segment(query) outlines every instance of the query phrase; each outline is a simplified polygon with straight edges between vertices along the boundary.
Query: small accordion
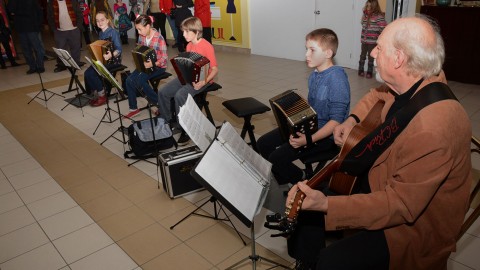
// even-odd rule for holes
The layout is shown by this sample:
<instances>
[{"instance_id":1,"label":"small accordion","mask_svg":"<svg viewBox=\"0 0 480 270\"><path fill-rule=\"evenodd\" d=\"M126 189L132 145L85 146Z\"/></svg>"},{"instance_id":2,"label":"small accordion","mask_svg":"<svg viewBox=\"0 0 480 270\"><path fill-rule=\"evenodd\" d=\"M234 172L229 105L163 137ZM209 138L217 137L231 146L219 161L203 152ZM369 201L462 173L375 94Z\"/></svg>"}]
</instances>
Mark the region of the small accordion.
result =
<instances>
[{"instance_id":1,"label":"small accordion","mask_svg":"<svg viewBox=\"0 0 480 270\"><path fill-rule=\"evenodd\" d=\"M193 52L183 52L178 55L170 60L173 66L178 78L182 85L189 84L194 82L197 83L202 80L205 80L208 75L208 71L210 66L210 62L209 59L197 53Z\"/></svg>"},{"instance_id":2,"label":"small accordion","mask_svg":"<svg viewBox=\"0 0 480 270\"><path fill-rule=\"evenodd\" d=\"M288 90L274 97L269 100L282 137L285 141L289 140L290 135L297 137L296 133L300 132L307 135L313 135L318 129L317 114L307 102L307 101L292 90ZM307 142L310 140L307 137Z\"/></svg>"},{"instance_id":3,"label":"small accordion","mask_svg":"<svg viewBox=\"0 0 480 270\"><path fill-rule=\"evenodd\" d=\"M146 61L150 60L154 67L157 60L156 53L155 49L148 47L149 46L138 45L132 50L132 54L136 68L139 71L149 74L153 71L153 67L151 68L146 68L144 64L144 62L148 62Z\"/></svg>"},{"instance_id":4,"label":"small accordion","mask_svg":"<svg viewBox=\"0 0 480 270\"><path fill-rule=\"evenodd\" d=\"M93 60L99 61L103 64L110 64L111 60L113 60L113 56L112 54L112 58L107 61L104 59L103 55L108 53L106 52L110 51L113 55L114 47L113 49L113 44L111 41L107 40L97 40L89 44L88 48L90 52L91 56Z\"/></svg>"}]
</instances>

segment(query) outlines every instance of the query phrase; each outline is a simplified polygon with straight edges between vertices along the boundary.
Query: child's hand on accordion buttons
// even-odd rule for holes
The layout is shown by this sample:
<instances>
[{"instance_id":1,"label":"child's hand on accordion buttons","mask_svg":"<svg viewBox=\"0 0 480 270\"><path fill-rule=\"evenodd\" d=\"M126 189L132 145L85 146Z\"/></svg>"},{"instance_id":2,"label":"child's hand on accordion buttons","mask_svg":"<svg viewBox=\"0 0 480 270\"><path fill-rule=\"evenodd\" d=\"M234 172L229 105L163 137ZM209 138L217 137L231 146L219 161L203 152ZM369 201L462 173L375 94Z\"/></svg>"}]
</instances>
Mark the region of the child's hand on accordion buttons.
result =
<instances>
[{"instance_id":1,"label":"child's hand on accordion buttons","mask_svg":"<svg viewBox=\"0 0 480 270\"><path fill-rule=\"evenodd\" d=\"M205 87L206 83L204 80L202 80L197 83L193 82L192 84L195 90L200 90L204 85Z\"/></svg>"},{"instance_id":2,"label":"child's hand on accordion buttons","mask_svg":"<svg viewBox=\"0 0 480 270\"><path fill-rule=\"evenodd\" d=\"M300 132L297 132L297 137L295 137L292 135L290 136L289 141L290 145L294 148L298 148L303 146L307 144L306 138L304 134Z\"/></svg>"},{"instance_id":3,"label":"child's hand on accordion buttons","mask_svg":"<svg viewBox=\"0 0 480 270\"><path fill-rule=\"evenodd\" d=\"M151 60L146 60L148 61L144 62L144 67L147 68L152 68L153 66L153 62L152 64Z\"/></svg>"}]
</instances>

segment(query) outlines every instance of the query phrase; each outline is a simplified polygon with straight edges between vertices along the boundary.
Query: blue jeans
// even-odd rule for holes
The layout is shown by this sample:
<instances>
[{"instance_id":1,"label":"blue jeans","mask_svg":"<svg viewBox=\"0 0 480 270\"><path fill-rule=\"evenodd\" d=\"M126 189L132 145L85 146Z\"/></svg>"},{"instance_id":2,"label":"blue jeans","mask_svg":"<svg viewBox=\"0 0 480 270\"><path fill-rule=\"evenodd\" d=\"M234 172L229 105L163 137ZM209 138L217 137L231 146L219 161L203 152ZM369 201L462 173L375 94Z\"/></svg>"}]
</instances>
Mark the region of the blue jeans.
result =
<instances>
[{"instance_id":1,"label":"blue jeans","mask_svg":"<svg viewBox=\"0 0 480 270\"><path fill-rule=\"evenodd\" d=\"M175 19L171 18L171 17L172 16L168 15L166 16L172 31L175 41L175 43L178 43L178 32L179 32L175 24Z\"/></svg>"},{"instance_id":2,"label":"blue jeans","mask_svg":"<svg viewBox=\"0 0 480 270\"><path fill-rule=\"evenodd\" d=\"M44 58L45 52L43 44L40 39L39 32L20 32L18 33L20 45L30 70L44 69Z\"/></svg>"},{"instance_id":3,"label":"blue jeans","mask_svg":"<svg viewBox=\"0 0 480 270\"><path fill-rule=\"evenodd\" d=\"M192 97L200 93L206 89L211 84L207 83L205 86L198 90L195 90L191 84L182 85L178 79L174 79L163 86L158 92L158 101L160 116L166 120L166 121L170 121L172 118L172 114L170 110L170 99L174 97L176 114L178 115L180 107L186 103L189 93Z\"/></svg>"},{"instance_id":4,"label":"blue jeans","mask_svg":"<svg viewBox=\"0 0 480 270\"><path fill-rule=\"evenodd\" d=\"M158 96L149 83L149 79L160 75L165 72L165 68L158 68L151 73L147 74L136 70L127 77L125 89L127 93L128 97L129 109L132 110L138 109L136 97L138 92L141 96L145 97L150 104L158 104Z\"/></svg>"}]
</instances>

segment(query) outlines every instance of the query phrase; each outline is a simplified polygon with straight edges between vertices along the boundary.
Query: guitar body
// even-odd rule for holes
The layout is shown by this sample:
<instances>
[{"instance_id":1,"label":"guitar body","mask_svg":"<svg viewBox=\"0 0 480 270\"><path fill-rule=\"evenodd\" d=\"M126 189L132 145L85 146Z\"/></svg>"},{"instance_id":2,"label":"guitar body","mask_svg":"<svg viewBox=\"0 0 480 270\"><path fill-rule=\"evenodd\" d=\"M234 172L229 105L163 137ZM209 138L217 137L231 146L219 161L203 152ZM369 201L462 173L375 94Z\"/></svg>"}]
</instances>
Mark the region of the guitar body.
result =
<instances>
[{"instance_id":1,"label":"guitar body","mask_svg":"<svg viewBox=\"0 0 480 270\"><path fill-rule=\"evenodd\" d=\"M353 127L348 136L337 157L330 163L323 168L308 181L307 185L312 188L316 188L320 183L326 180L330 180L329 187L331 190L341 195L350 195L356 180L356 176L349 175L343 172L339 171L340 166L347 155L353 148L360 141L377 127L381 124L381 112L384 105L384 101L378 101L369 112L367 116L364 120ZM292 229L295 223L305 195L302 191L298 190L294 198L287 207L285 213L289 228Z\"/></svg>"}]
</instances>

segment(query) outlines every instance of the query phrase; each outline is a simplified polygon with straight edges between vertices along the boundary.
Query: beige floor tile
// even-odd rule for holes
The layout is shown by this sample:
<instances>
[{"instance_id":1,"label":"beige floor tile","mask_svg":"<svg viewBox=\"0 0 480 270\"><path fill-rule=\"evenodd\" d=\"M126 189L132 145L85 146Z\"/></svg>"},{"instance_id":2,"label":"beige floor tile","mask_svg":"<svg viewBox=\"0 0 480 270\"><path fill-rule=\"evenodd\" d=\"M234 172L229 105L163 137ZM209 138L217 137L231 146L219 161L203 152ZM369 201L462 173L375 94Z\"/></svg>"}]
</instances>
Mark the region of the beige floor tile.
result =
<instances>
[{"instance_id":1,"label":"beige floor tile","mask_svg":"<svg viewBox=\"0 0 480 270\"><path fill-rule=\"evenodd\" d=\"M4 166L1 169L5 176L10 177L26 172L31 170L40 168L41 167L39 163L34 159L32 158L27 158L27 159L20 161L10 165Z\"/></svg>"},{"instance_id":2,"label":"beige floor tile","mask_svg":"<svg viewBox=\"0 0 480 270\"><path fill-rule=\"evenodd\" d=\"M83 166L81 167L76 167L69 170L63 173L51 176L66 190L74 188L91 181L100 180L100 178L94 170L87 166Z\"/></svg>"},{"instance_id":3,"label":"beige floor tile","mask_svg":"<svg viewBox=\"0 0 480 270\"><path fill-rule=\"evenodd\" d=\"M106 269L125 270L129 270L137 268L137 264L128 256L116 245L110 245L69 265L71 270L82 270L86 269L93 270L102 270Z\"/></svg>"},{"instance_id":4,"label":"beige floor tile","mask_svg":"<svg viewBox=\"0 0 480 270\"><path fill-rule=\"evenodd\" d=\"M466 234L457 242L457 252L451 254L450 258L465 265L474 269L480 269L480 260L478 260L478 250L480 250L480 242L476 237Z\"/></svg>"},{"instance_id":5,"label":"beige floor tile","mask_svg":"<svg viewBox=\"0 0 480 270\"><path fill-rule=\"evenodd\" d=\"M139 266L149 261L163 253L180 244L182 242L166 229L160 225L156 223L117 242L117 243Z\"/></svg>"},{"instance_id":6,"label":"beige floor tile","mask_svg":"<svg viewBox=\"0 0 480 270\"><path fill-rule=\"evenodd\" d=\"M33 202L47 197L63 191L63 189L54 179L50 178L43 181L21 189L16 190L25 204L28 204Z\"/></svg>"},{"instance_id":7,"label":"beige floor tile","mask_svg":"<svg viewBox=\"0 0 480 270\"><path fill-rule=\"evenodd\" d=\"M0 264L0 268L4 270L14 270L27 269L44 270L59 269L64 266L66 266L66 263L55 248L51 242L45 244L30 251L8 261L2 264Z\"/></svg>"},{"instance_id":8,"label":"beige floor tile","mask_svg":"<svg viewBox=\"0 0 480 270\"><path fill-rule=\"evenodd\" d=\"M19 189L30 186L37 183L44 181L50 178L51 178L49 174L44 169L40 167L20 174L18 174L9 178L10 182L14 188L18 190Z\"/></svg>"},{"instance_id":9,"label":"beige floor tile","mask_svg":"<svg viewBox=\"0 0 480 270\"><path fill-rule=\"evenodd\" d=\"M0 196L0 214L4 213L17 208L23 206L23 203L20 198L16 192L12 191L13 192L6 193Z\"/></svg>"},{"instance_id":10,"label":"beige floor tile","mask_svg":"<svg viewBox=\"0 0 480 270\"><path fill-rule=\"evenodd\" d=\"M154 270L158 269L167 270L175 270L188 269L203 270L212 269L213 265L203 258L197 253L185 244L181 244L162 254L150 261L142 265L141 266L143 270Z\"/></svg>"},{"instance_id":11,"label":"beige floor tile","mask_svg":"<svg viewBox=\"0 0 480 270\"><path fill-rule=\"evenodd\" d=\"M118 241L135 233L153 224L155 221L135 205L120 212L99 221L98 225L104 229L114 241Z\"/></svg>"},{"instance_id":12,"label":"beige floor tile","mask_svg":"<svg viewBox=\"0 0 480 270\"><path fill-rule=\"evenodd\" d=\"M3 174L0 174L0 196L14 191L14 189L10 183L7 179Z\"/></svg>"},{"instance_id":13,"label":"beige floor tile","mask_svg":"<svg viewBox=\"0 0 480 270\"><path fill-rule=\"evenodd\" d=\"M41 220L48 217L66 210L78 206L68 194L64 192L59 193L55 194L46 198L39 200L27 205L28 208L36 219L37 220Z\"/></svg>"},{"instance_id":14,"label":"beige floor tile","mask_svg":"<svg viewBox=\"0 0 480 270\"><path fill-rule=\"evenodd\" d=\"M240 250L243 246L243 244L233 229L219 222L184 242L195 251L196 251L203 257L213 264L216 265Z\"/></svg>"},{"instance_id":15,"label":"beige floor tile","mask_svg":"<svg viewBox=\"0 0 480 270\"><path fill-rule=\"evenodd\" d=\"M102 196L92 200L86 202L81 204L81 206L96 222L102 219L110 216L123 210L128 208L128 207L132 206L132 202L127 199L115 191L107 193Z\"/></svg>"},{"instance_id":16,"label":"beige floor tile","mask_svg":"<svg viewBox=\"0 0 480 270\"><path fill-rule=\"evenodd\" d=\"M85 212L81 207L77 206L69 209L39 221L39 223L42 228L48 236L50 240L54 240L87 226L93 224L94 222Z\"/></svg>"},{"instance_id":17,"label":"beige floor tile","mask_svg":"<svg viewBox=\"0 0 480 270\"><path fill-rule=\"evenodd\" d=\"M0 237L0 263L4 262L27 252L49 242L49 240L45 234L37 223L33 223L24 227L7 234Z\"/></svg>"},{"instance_id":18,"label":"beige floor tile","mask_svg":"<svg viewBox=\"0 0 480 270\"><path fill-rule=\"evenodd\" d=\"M4 235L13 231L19 229L36 222L31 214L25 206L20 207L16 208L7 212L0 214L0 236Z\"/></svg>"},{"instance_id":19,"label":"beige floor tile","mask_svg":"<svg viewBox=\"0 0 480 270\"><path fill-rule=\"evenodd\" d=\"M92 224L82 228L69 234L57 239L52 241L56 248L60 253L67 263L70 264L95 252L112 244L113 240L96 224Z\"/></svg>"}]
</instances>

